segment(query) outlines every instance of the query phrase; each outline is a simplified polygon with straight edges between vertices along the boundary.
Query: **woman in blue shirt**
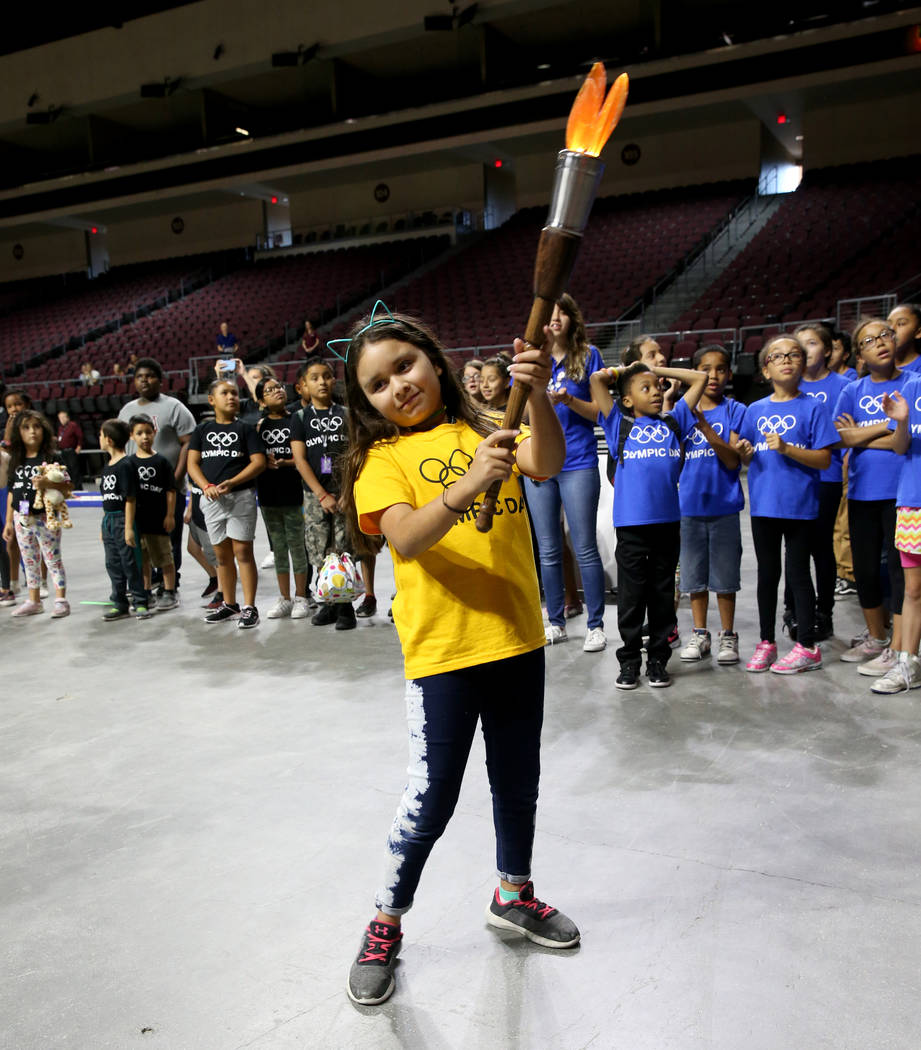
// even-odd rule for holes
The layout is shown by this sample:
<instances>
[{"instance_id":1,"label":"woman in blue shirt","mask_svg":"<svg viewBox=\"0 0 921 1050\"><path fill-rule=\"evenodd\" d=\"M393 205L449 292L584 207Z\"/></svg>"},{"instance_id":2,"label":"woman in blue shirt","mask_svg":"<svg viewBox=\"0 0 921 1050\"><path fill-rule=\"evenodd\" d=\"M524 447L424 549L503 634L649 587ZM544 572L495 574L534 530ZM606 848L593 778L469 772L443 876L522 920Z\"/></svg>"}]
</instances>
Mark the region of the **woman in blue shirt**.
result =
<instances>
[{"instance_id":1,"label":"woman in blue shirt","mask_svg":"<svg viewBox=\"0 0 921 1050\"><path fill-rule=\"evenodd\" d=\"M587 652L602 651L606 644L603 626L604 596L604 572L596 541L596 519L600 490L597 445L593 427L599 412L588 387L591 374L604 366L597 348L588 344L581 310L569 294L563 294L556 305L551 319L553 371L548 392L564 431L566 442L566 459L560 473L545 481L537 482L525 478L527 501L538 542L541 576L548 613L547 641L551 644L567 640L564 615L563 542L560 513L562 506L569 524L575 556L581 572L587 615L587 630L583 649Z\"/></svg>"}]
</instances>

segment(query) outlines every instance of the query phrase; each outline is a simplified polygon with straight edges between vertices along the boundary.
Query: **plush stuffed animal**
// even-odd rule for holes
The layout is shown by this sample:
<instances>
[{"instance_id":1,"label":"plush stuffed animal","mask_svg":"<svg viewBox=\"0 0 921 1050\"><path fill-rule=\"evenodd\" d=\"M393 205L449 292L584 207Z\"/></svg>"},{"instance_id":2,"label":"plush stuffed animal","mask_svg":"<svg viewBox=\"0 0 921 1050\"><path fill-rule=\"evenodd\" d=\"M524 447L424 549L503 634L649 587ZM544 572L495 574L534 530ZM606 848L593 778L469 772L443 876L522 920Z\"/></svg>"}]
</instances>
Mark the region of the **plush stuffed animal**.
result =
<instances>
[{"instance_id":1,"label":"plush stuffed animal","mask_svg":"<svg viewBox=\"0 0 921 1050\"><path fill-rule=\"evenodd\" d=\"M37 511L44 507L47 528L52 531L64 528L72 528L72 524L67 507L65 493L55 488L36 489L37 494L34 504ZM43 463L40 469L40 475L50 482L57 484L67 482L68 478L62 466L57 463Z\"/></svg>"}]
</instances>

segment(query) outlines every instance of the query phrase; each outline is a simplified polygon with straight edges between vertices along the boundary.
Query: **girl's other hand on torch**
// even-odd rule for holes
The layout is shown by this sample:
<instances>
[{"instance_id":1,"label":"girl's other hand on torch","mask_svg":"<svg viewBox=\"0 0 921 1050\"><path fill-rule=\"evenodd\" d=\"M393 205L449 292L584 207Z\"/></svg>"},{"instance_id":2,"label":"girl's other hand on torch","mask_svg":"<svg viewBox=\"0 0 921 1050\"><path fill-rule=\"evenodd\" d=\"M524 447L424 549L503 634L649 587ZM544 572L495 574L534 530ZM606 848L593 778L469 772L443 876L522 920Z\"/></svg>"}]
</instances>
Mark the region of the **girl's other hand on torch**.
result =
<instances>
[{"instance_id":1,"label":"girl's other hand on torch","mask_svg":"<svg viewBox=\"0 0 921 1050\"><path fill-rule=\"evenodd\" d=\"M513 362L509 371L514 381L530 388L532 393L546 390L552 375L552 365L549 348L553 340L549 327L545 325L544 332L547 339L543 347L538 349L517 338L513 344L514 353Z\"/></svg>"}]
</instances>

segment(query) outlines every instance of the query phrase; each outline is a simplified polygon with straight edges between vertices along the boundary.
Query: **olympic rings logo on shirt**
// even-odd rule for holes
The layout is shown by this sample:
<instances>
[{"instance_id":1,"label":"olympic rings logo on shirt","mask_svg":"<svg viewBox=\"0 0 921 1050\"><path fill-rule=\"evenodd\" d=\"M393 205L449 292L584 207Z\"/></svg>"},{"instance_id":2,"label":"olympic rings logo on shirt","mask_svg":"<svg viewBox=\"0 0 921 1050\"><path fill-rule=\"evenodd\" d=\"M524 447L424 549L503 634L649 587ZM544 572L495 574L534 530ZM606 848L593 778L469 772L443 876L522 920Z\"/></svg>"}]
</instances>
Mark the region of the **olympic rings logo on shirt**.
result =
<instances>
[{"instance_id":1,"label":"olympic rings logo on shirt","mask_svg":"<svg viewBox=\"0 0 921 1050\"><path fill-rule=\"evenodd\" d=\"M24 479L29 481L42 473L42 468L38 465L33 465L28 467L24 466L22 469Z\"/></svg>"},{"instance_id":2,"label":"olympic rings logo on shirt","mask_svg":"<svg viewBox=\"0 0 921 1050\"><path fill-rule=\"evenodd\" d=\"M690 435L693 446L704 446L708 444L708 439L696 425ZM717 436L721 436L723 431L723 424L719 422L710 425Z\"/></svg>"},{"instance_id":3,"label":"olympic rings logo on shirt","mask_svg":"<svg viewBox=\"0 0 921 1050\"><path fill-rule=\"evenodd\" d=\"M116 487L116 476L113 474L108 474L103 478L102 487L103 491L108 492L114 491Z\"/></svg>"},{"instance_id":4,"label":"olympic rings logo on shirt","mask_svg":"<svg viewBox=\"0 0 921 1050\"><path fill-rule=\"evenodd\" d=\"M859 400L859 407L869 414L883 414L882 400L883 395L872 396L866 395Z\"/></svg>"},{"instance_id":5,"label":"olympic rings logo on shirt","mask_svg":"<svg viewBox=\"0 0 921 1050\"><path fill-rule=\"evenodd\" d=\"M138 476L140 480L145 481L152 480L156 475L157 472L155 467L138 466Z\"/></svg>"},{"instance_id":6,"label":"olympic rings logo on shirt","mask_svg":"<svg viewBox=\"0 0 921 1050\"><path fill-rule=\"evenodd\" d=\"M261 430L260 434L264 442L268 445L277 445L286 443L290 432L286 429L276 429L274 430Z\"/></svg>"},{"instance_id":7,"label":"olympic rings logo on shirt","mask_svg":"<svg viewBox=\"0 0 921 1050\"><path fill-rule=\"evenodd\" d=\"M210 432L207 436L208 443L214 447L219 447L228 448L237 443L238 437L237 432Z\"/></svg>"},{"instance_id":8,"label":"olympic rings logo on shirt","mask_svg":"<svg viewBox=\"0 0 921 1050\"><path fill-rule=\"evenodd\" d=\"M315 430L329 432L335 430L338 426L341 418L337 416L324 416L322 417L313 417L311 420L311 428Z\"/></svg>"},{"instance_id":9,"label":"olympic rings logo on shirt","mask_svg":"<svg viewBox=\"0 0 921 1050\"><path fill-rule=\"evenodd\" d=\"M782 435L795 428L796 424L796 418L792 415L773 415L767 417L763 416L758 419L757 428L761 434L774 433Z\"/></svg>"},{"instance_id":10,"label":"olympic rings logo on shirt","mask_svg":"<svg viewBox=\"0 0 921 1050\"><path fill-rule=\"evenodd\" d=\"M455 449L451 454L447 462L434 457L427 458L421 462L419 468L421 476L426 480L435 484L440 484L446 489L453 483L455 478L464 476L474 459L463 450Z\"/></svg>"},{"instance_id":11,"label":"olympic rings logo on shirt","mask_svg":"<svg viewBox=\"0 0 921 1050\"><path fill-rule=\"evenodd\" d=\"M821 391L814 393L806 391L807 396L811 397L818 401L823 402L827 402L827 394L825 391Z\"/></svg>"},{"instance_id":12,"label":"olympic rings logo on shirt","mask_svg":"<svg viewBox=\"0 0 921 1050\"><path fill-rule=\"evenodd\" d=\"M643 445L651 443L660 443L667 440L671 432L667 424L659 422L653 426L647 427L643 427L636 425L632 428L629 435L629 439L639 444Z\"/></svg>"}]
</instances>

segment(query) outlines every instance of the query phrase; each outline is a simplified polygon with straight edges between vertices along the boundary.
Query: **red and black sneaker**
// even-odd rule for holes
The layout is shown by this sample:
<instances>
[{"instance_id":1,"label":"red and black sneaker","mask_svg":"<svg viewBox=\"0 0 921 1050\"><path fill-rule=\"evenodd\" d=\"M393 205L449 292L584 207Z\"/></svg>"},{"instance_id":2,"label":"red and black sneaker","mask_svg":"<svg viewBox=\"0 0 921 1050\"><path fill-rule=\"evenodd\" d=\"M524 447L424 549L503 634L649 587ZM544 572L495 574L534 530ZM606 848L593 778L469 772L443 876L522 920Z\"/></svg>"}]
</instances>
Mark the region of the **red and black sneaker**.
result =
<instances>
[{"instance_id":1,"label":"red and black sneaker","mask_svg":"<svg viewBox=\"0 0 921 1050\"><path fill-rule=\"evenodd\" d=\"M563 913L534 897L533 884L529 881L520 888L519 899L508 902L502 901L498 887L486 911L486 918L490 925L518 933L545 947L562 949L576 946L580 940L580 932L573 922Z\"/></svg>"},{"instance_id":2,"label":"red and black sneaker","mask_svg":"<svg viewBox=\"0 0 921 1050\"><path fill-rule=\"evenodd\" d=\"M402 933L399 925L388 924L374 919L366 927L357 956L350 969L347 985L348 996L354 1002L361 1005L377 1005L387 1000L393 992L395 985L393 972L401 945Z\"/></svg>"}]
</instances>

